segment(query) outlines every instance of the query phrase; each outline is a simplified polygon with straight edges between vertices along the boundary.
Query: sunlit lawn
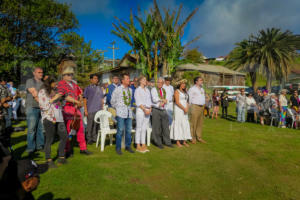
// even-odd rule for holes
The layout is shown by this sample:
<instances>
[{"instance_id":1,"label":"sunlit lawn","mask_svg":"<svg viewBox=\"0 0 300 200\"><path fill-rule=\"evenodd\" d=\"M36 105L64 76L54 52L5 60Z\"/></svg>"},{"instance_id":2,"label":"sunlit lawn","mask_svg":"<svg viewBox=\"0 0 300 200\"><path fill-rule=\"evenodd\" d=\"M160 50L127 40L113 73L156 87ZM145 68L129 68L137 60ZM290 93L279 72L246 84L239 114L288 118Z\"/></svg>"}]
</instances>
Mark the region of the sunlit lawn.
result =
<instances>
[{"instance_id":1,"label":"sunlit lawn","mask_svg":"<svg viewBox=\"0 0 300 200\"><path fill-rule=\"evenodd\" d=\"M114 146L107 145L104 152L100 152L100 148L96 149L94 145L87 148L95 154L87 157L79 154L79 148L75 149L75 157L68 159L69 163L56 169L51 169L41 176L41 182L39 187L33 194L38 199L70 199L74 200L121 199L209 199L213 200L236 199L268 199L272 200L279 199L300 199L300 130L284 129L247 123L239 123L222 119L214 120L206 119L204 126L204 139L209 143L192 145L188 148L166 148L161 150L153 146L150 147L151 152L144 154L137 153L133 154L125 153L121 156L116 155ZM17 154L21 154L25 149L25 132L18 132L13 135ZM44 153L40 152L34 158L39 162L44 162ZM57 142L53 146L53 157L56 154ZM26 158L26 152L21 155Z\"/></svg>"}]
</instances>

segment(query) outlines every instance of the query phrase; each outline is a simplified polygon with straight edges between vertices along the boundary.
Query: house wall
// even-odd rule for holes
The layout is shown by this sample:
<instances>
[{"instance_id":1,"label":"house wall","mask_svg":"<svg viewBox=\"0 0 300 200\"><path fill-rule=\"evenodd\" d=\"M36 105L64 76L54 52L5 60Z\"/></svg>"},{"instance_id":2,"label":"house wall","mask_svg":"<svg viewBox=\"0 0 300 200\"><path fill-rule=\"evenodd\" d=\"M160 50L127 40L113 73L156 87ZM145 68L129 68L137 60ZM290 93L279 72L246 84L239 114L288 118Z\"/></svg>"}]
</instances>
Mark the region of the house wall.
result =
<instances>
[{"instance_id":1,"label":"house wall","mask_svg":"<svg viewBox=\"0 0 300 200\"><path fill-rule=\"evenodd\" d=\"M204 80L205 85L208 86L213 86L220 85L218 86L227 85L233 85L240 86L245 84L245 77L240 75L227 75L211 73L205 73L201 72L201 76ZM181 79L184 73L184 71L177 71L174 76L174 79L178 80Z\"/></svg>"}]
</instances>

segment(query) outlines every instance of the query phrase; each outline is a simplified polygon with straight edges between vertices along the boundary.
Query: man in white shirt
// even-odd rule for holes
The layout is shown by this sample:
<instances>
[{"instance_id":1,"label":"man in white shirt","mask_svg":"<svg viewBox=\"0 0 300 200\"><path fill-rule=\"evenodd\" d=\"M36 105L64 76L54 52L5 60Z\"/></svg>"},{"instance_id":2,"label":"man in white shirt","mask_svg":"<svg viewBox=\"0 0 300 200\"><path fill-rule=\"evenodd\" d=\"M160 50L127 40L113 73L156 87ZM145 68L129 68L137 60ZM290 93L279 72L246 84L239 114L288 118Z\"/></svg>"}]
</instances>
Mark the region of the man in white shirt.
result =
<instances>
[{"instance_id":1,"label":"man in white shirt","mask_svg":"<svg viewBox=\"0 0 300 200\"><path fill-rule=\"evenodd\" d=\"M195 144L197 139L200 143L206 143L202 138L202 130L204 117L204 113L203 113L205 105L205 92L202 86L203 86L203 79L200 77L196 77L194 80L194 86L190 88L188 92L189 98L189 103L191 106L191 114L190 123L192 139L192 143Z\"/></svg>"},{"instance_id":2,"label":"man in white shirt","mask_svg":"<svg viewBox=\"0 0 300 200\"><path fill-rule=\"evenodd\" d=\"M173 124L172 123L173 117L173 103L174 89L172 85L170 85L171 81L171 79L172 78L168 77L166 78L165 79L165 85L164 83L163 87L166 91L166 98L168 102L166 106L167 114L168 112L169 121L169 125Z\"/></svg>"},{"instance_id":3,"label":"man in white shirt","mask_svg":"<svg viewBox=\"0 0 300 200\"><path fill-rule=\"evenodd\" d=\"M155 144L161 149L164 149L162 144L163 142L166 146L173 147L170 138L169 124L168 115L166 110L166 106L168 102L167 98L166 97L166 90L163 88L164 80L163 78L159 78L157 82L157 87L153 87L151 90L152 102L152 136Z\"/></svg>"}]
</instances>

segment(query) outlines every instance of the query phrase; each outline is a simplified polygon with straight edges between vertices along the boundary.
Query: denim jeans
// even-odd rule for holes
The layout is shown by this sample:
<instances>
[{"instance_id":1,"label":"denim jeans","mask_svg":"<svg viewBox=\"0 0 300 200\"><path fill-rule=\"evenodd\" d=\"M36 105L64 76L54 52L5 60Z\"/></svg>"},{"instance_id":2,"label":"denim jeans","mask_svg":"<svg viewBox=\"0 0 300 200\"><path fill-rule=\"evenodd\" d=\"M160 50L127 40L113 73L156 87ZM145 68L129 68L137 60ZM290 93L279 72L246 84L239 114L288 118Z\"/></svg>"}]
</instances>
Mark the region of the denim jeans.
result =
<instances>
[{"instance_id":1,"label":"denim jeans","mask_svg":"<svg viewBox=\"0 0 300 200\"><path fill-rule=\"evenodd\" d=\"M245 110L247 110L243 107L237 107L238 116L237 117L237 121L241 122L245 122Z\"/></svg>"},{"instance_id":2,"label":"denim jeans","mask_svg":"<svg viewBox=\"0 0 300 200\"><path fill-rule=\"evenodd\" d=\"M28 130L27 133L27 151L30 152L34 151L36 149L40 149L43 147L44 143L43 124L42 125L41 113L39 108L32 108L30 107L26 109L27 121Z\"/></svg>"},{"instance_id":3,"label":"denim jeans","mask_svg":"<svg viewBox=\"0 0 300 200\"><path fill-rule=\"evenodd\" d=\"M12 120L12 107L10 106L7 110L7 115L6 113L5 118L6 128L13 126L12 125L11 118Z\"/></svg>"},{"instance_id":4,"label":"denim jeans","mask_svg":"<svg viewBox=\"0 0 300 200\"><path fill-rule=\"evenodd\" d=\"M116 149L121 149L122 135L123 137L124 129L125 131L125 147L128 148L131 146L131 135L132 123L132 119L130 118L122 118L117 116L116 118L117 122L117 126L116 143Z\"/></svg>"}]
</instances>

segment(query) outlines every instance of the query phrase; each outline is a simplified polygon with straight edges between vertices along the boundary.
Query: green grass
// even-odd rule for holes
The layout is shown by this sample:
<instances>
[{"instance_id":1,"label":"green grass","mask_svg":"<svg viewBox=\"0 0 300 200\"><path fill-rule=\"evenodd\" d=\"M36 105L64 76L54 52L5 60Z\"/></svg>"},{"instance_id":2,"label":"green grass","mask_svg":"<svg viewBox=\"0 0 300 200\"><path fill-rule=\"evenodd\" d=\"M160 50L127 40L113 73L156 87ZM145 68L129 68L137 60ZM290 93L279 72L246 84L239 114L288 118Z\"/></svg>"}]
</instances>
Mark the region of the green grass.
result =
<instances>
[{"instance_id":1,"label":"green grass","mask_svg":"<svg viewBox=\"0 0 300 200\"><path fill-rule=\"evenodd\" d=\"M188 148L166 148L161 150L153 146L149 147L151 152L144 154L137 153L133 154L125 153L121 156L116 155L114 146L106 145L104 153L92 146L87 146L94 154L88 157L78 154L80 149L76 148L74 157L69 159L69 163L56 169L51 169L41 176L41 182L38 189L33 194L38 199L46 199L69 198L73 200L122 199L185 199L208 200L247 199L251 200L262 199L270 200L285 199L293 200L300 199L300 130L282 129L267 126L263 127L257 124L243 123L221 119L216 120L206 119L204 125L204 139L209 143L192 145ZM20 154L24 149L26 143L22 141L13 146ZM13 140L24 139L24 132L20 132L13 135ZM39 162L44 162L44 153L39 153L35 159ZM53 146L53 157L57 148L57 142ZM26 152L21 155L26 157Z\"/></svg>"}]
</instances>

